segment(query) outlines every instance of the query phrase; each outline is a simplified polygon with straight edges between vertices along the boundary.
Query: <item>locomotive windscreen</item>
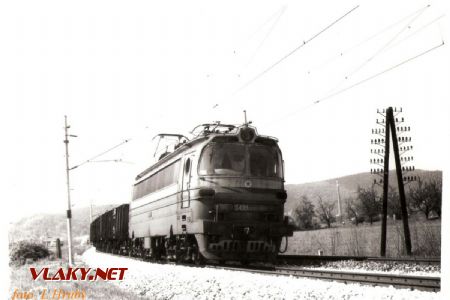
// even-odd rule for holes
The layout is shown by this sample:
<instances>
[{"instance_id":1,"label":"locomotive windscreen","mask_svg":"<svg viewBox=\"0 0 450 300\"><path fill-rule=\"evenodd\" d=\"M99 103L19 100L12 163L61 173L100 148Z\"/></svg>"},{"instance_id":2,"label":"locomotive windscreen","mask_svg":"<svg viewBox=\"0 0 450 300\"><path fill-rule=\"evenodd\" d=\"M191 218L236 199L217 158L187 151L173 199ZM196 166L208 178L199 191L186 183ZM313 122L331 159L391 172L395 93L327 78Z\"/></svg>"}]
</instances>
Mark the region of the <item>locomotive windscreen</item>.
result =
<instances>
[{"instance_id":1,"label":"locomotive windscreen","mask_svg":"<svg viewBox=\"0 0 450 300\"><path fill-rule=\"evenodd\" d=\"M281 156L277 147L271 146L251 144L229 143L213 143L206 146L201 156L199 170L199 175L245 175L259 177L275 177L282 178L281 161Z\"/></svg>"}]
</instances>

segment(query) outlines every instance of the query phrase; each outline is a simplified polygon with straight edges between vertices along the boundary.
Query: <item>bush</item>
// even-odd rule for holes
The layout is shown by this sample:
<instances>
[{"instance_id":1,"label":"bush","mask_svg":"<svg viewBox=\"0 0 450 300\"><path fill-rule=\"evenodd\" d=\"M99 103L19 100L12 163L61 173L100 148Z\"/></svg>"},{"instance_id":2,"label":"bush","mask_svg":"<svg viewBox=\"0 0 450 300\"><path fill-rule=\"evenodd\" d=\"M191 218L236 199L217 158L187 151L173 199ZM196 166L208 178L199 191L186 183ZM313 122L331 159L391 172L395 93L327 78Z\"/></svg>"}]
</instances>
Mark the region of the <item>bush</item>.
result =
<instances>
[{"instance_id":1,"label":"bush","mask_svg":"<svg viewBox=\"0 0 450 300\"><path fill-rule=\"evenodd\" d=\"M50 251L43 245L32 242L19 242L13 246L10 252L10 264L15 264L22 265L26 263L27 259L31 259L34 261L44 258L48 257L50 255Z\"/></svg>"}]
</instances>

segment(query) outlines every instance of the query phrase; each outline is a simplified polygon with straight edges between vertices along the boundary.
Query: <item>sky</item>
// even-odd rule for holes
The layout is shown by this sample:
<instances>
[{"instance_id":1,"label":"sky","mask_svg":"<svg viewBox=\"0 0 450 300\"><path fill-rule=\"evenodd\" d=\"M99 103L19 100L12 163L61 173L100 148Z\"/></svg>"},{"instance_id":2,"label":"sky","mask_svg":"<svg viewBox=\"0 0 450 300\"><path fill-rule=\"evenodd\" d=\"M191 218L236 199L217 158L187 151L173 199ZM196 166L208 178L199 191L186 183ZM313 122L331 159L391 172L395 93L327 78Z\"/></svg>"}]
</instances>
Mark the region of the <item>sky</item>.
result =
<instances>
[{"instance_id":1,"label":"sky","mask_svg":"<svg viewBox=\"0 0 450 300\"><path fill-rule=\"evenodd\" d=\"M67 206L64 147L64 115L70 124L69 133L78 136L69 139L70 166L75 166L126 140L130 141L101 157L70 172L73 207L130 202L133 177L152 163L154 148L152 137L160 132L186 134L198 124L220 120L224 123L243 124L243 109L260 134L278 137L286 166L285 183L304 183L369 171L371 129L376 128L377 110L390 106L403 108L402 116L410 128L416 169L443 170L448 161L450 74L448 44L448 19L445 1L320 1L154 1L78 1L74 2L42 1L1 3L0 31L2 43L0 93L2 99L3 165L4 198L11 204L6 217L10 222L35 213L64 212Z\"/></svg>"}]
</instances>

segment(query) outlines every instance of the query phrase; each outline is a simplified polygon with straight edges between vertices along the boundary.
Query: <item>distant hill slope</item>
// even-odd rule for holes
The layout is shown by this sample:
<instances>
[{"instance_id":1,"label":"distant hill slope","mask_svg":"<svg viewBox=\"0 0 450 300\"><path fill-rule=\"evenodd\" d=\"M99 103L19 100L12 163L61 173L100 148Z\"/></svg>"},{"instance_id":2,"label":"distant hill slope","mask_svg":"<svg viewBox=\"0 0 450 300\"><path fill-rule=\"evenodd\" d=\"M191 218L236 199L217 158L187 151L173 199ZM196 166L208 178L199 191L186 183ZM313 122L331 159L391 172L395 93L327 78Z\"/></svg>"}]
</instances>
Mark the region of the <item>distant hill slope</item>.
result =
<instances>
[{"instance_id":1,"label":"distant hill slope","mask_svg":"<svg viewBox=\"0 0 450 300\"><path fill-rule=\"evenodd\" d=\"M362 173L316 182L300 184L292 184L286 185L288 196L284 211L288 212L296 207L299 200L302 195L306 195L313 203L317 203L319 194L324 201L337 201L336 179L339 181L340 194L342 200L354 196L358 186L364 187L368 187L372 184L374 176L369 173ZM67 235L66 218L65 214L40 214L25 218L11 226L10 231L10 239L16 241L25 239L29 240L47 236L54 237L59 237L63 240L66 240ZM89 234L89 208L74 209L72 223L73 233L73 237L81 236ZM442 171L430 171L416 170L413 175L419 176L425 180L442 177ZM119 205L113 205L95 206L94 211L96 216ZM390 182L392 186L397 187L395 174L392 170L390 173Z\"/></svg>"},{"instance_id":2,"label":"distant hill slope","mask_svg":"<svg viewBox=\"0 0 450 300\"><path fill-rule=\"evenodd\" d=\"M323 181L299 184L289 184L285 186L288 196L285 206L285 211L289 212L294 209L299 201L301 196L304 195L315 204L317 203L319 195L325 201L337 201L337 192L336 181L338 181L341 200L352 197L355 197L355 193L358 187L368 188L372 185L374 178L380 179L381 177L368 173L363 173L355 174ZM408 173L408 176L417 176L426 181L432 179L442 179L442 171L438 171L416 170L416 171ZM389 185L397 189L397 179L395 171L391 170L389 174ZM409 183L413 185L417 183ZM409 188L406 185L406 190Z\"/></svg>"},{"instance_id":3,"label":"distant hill slope","mask_svg":"<svg viewBox=\"0 0 450 300\"><path fill-rule=\"evenodd\" d=\"M42 237L50 237L55 238L59 237L62 241L67 239L67 223L66 215L62 213L63 214L39 214L24 218L16 223L12 224L9 230L10 241L31 240L36 240ZM89 207L86 207L72 210L72 223L73 237L83 236L89 234L90 214ZM94 218L98 215L119 205L94 206Z\"/></svg>"}]
</instances>

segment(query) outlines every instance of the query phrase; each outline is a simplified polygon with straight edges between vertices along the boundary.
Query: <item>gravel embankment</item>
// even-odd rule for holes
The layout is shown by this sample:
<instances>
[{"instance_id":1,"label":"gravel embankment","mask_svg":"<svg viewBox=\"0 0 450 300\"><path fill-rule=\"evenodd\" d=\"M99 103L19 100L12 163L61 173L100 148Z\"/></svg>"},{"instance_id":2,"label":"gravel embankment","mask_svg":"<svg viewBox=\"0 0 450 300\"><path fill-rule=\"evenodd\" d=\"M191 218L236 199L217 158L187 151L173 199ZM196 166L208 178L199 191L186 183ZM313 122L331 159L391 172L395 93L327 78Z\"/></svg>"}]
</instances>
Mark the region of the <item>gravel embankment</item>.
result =
<instances>
[{"instance_id":1,"label":"gravel embankment","mask_svg":"<svg viewBox=\"0 0 450 300\"><path fill-rule=\"evenodd\" d=\"M326 262L318 266L305 266L309 269L326 270L336 270L361 273L368 273L366 272L375 273L389 274L419 276L433 276L440 277L440 265L424 265L412 263L400 263L388 262L388 263L369 261L355 261L349 260L347 261Z\"/></svg>"},{"instance_id":2,"label":"gravel embankment","mask_svg":"<svg viewBox=\"0 0 450 300\"><path fill-rule=\"evenodd\" d=\"M91 267L128 267L124 281L113 281L122 288L129 290L138 295L154 299L365 299L443 299L439 293L405 290L407 289L396 289L392 287L374 287L355 284L348 284L310 279L256 274L234 271L171 265L154 264L126 258L96 252L93 247L83 254L82 259Z\"/></svg>"}]
</instances>

